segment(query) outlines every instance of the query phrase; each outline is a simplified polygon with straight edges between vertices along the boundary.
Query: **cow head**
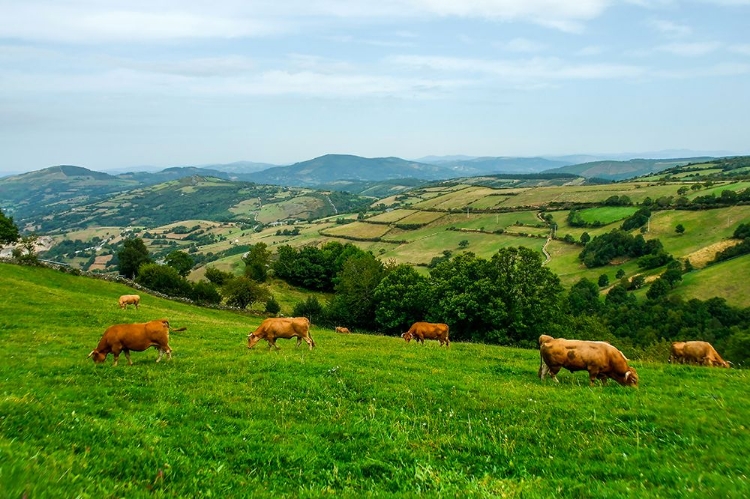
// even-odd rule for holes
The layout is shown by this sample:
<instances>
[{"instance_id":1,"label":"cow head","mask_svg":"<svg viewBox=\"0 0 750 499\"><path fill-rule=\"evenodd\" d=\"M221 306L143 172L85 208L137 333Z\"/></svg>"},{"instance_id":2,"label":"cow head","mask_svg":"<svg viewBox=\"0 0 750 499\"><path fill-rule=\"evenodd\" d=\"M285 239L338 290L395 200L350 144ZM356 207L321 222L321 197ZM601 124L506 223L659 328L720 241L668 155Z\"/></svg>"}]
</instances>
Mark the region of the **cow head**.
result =
<instances>
[{"instance_id":1,"label":"cow head","mask_svg":"<svg viewBox=\"0 0 750 499\"><path fill-rule=\"evenodd\" d=\"M413 336L410 332L405 332L407 333L403 333L401 336L407 343L411 340Z\"/></svg>"},{"instance_id":2,"label":"cow head","mask_svg":"<svg viewBox=\"0 0 750 499\"><path fill-rule=\"evenodd\" d=\"M107 356L107 354L100 352L96 350L94 350L87 356L91 358L92 358L95 363L101 363L105 361Z\"/></svg>"},{"instance_id":3,"label":"cow head","mask_svg":"<svg viewBox=\"0 0 750 499\"><path fill-rule=\"evenodd\" d=\"M729 365L731 364L726 361L719 359L720 360L715 360L713 361L713 365L716 367L728 368L732 367Z\"/></svg>"},{"instance_id":4,"label":"cow head","mask_svg":"<svg viewBox=\"0 0 750 499\"><path fill-rule=\"evenodd\" d=\"M625 374L624 381L624 385L637 387L638 383L638 376L636 371L634 368L630 367L628 371Z\"/></svg>"},{"instance_id":5,"label":"cow head","mask_svg":"<svg viewBox=\"0 0 750 499\"><path fill-rule=\"evenodd\" d=\"M261 340L260 336L256 336L256 335L252 333L248 335L248 348L252 348Z\"/></svg>"}]
</instances>

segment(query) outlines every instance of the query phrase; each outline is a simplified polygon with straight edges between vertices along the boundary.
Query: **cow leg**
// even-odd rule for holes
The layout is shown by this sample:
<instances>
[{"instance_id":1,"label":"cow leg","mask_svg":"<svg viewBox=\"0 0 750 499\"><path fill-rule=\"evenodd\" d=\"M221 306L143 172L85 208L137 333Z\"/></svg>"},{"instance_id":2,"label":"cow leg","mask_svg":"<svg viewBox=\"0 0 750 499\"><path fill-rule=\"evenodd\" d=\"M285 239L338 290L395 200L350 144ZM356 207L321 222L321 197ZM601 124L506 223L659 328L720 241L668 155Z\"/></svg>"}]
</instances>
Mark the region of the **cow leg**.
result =
<instances>
[{"instance_id":1,"label":"cow leg","mask_svg":"<svg viewBox=\"0 0 750 499\"><path fill-rule=\"evenodd\" d=\"M302 341L302 337L298 336L297 337L296 347L299 347L300 346Z\"/></svg>"},{"instance_id":2,"label":"cow leg","mask_svg":"<svg viewBox=\"0 0 750 499\"><path fill-rule=\"evenodd\" d=\"M313 350L314 344L311 337L310 338L309 336L304 338L309 347L309 350Z\"/></svg>"},{"instance_id":3,"label":"cow leg","mask_svg":"<svg viewBox=\"0 0 750 499\"><path fill-rule=\"evenodd\" d=\"M556 376L560 369L560 367L553 368L549 367L548 370L550 374L550 376L556 383L560 383L557 377L558 376Z\"/></svg>"},{"instance_id":4,"label":"cow leg","mask_svg":"<svg viewBox=\"0 0 750 499\"><path fill-rule=\"evenodd\" d=\"M277 346L274 338L273 340L269 340L269 348L273 347L276 350L280 350L280 347Z\"/></svg>"},{"instance_id":5,"label":"cow leg","mask_svg":"<svg viewBox=\"0 0 750 499\"><path fill-rule=\"evenodd\" d=\"M161 361L162 357L163 357L164 351L161 347L157 346L158 355L156 361L157 363Z\"/></svg>"},{"instance_id":6,"label":"cow leg","mask_svg":"<svg viewBox=\"0 0 750 499\"><path fill-rule=\"evenodd\" d=\"M545 376L549 374L551 372L550 371L547 365L542 361L539 368L538 373L539 378L543 381Z\"/></svg>"},{"instance_id":7,"label":"cow leg","mask_svg":"<svg viewBox=\"0 0 750 499\"><path fill-rule=\"evenodd\" d=\"M133 365L130 355L130 351L128 349L124 349L123 352L124 353L129 365Z\"/></svg>"}]
</instances>

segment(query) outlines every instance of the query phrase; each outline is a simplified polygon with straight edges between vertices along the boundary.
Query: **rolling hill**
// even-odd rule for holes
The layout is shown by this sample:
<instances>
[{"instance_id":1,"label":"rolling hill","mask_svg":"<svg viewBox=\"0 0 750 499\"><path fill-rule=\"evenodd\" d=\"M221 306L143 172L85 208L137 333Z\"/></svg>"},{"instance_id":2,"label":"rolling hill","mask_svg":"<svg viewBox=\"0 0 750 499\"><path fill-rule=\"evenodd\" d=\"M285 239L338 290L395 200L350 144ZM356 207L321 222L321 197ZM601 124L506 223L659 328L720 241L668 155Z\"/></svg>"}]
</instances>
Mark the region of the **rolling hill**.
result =
<instances>
[{"instance_id":1,"label":"rolling hill","mask_svg":"<svg viewBox=\"0 0 750 499\"><path fill-rule=\"evenodd\" d=\"M697 157L693 158L669 159L634 159L623 161L606 160L565 166L544 171L548 173L568 173L582 176L588 178L598 178L610 180L623 180L660 172L667 169L694 163L703 163L712 159L707 157Z\"/></svg>"}]
</instances>

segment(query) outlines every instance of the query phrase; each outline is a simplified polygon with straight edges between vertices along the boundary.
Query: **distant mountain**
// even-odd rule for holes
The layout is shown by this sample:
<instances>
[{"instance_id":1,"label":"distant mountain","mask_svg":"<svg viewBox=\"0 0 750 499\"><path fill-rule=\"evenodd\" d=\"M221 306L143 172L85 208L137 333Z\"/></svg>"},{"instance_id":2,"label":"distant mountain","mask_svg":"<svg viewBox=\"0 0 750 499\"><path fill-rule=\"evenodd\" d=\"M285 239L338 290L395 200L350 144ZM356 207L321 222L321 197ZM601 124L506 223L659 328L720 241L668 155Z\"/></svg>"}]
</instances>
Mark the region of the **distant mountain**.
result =
<instances>
[{"instance_id":1,"label":"distant mountain","mask_svg":"<svg viewBox=\"0 0 750 499\"><path fill-rule=\"evenodd\" d=\"M525 174L532 173L537 173L554 168L563 167L574 163L562 160L555 160L539 157L477 157L470 159L463 159L440 161L439 166L450 167L456 174L467 175L479 175L509 173L521 173Z\"/></svg>"},{"instance_id":2,"label":"distant mountain","mask_svg":"<svg viewBox=\"0 0 750 499\"><path fill-rule=\"evenodd\" d=\"M367 158L350 155L329 154L321 157L287 166L276 167L247 175L246 179L258 183L267 184L301 186L314 186L326 184L341 180L364 181L376 181L406 178L433 180L449 178L455 176L452 168L448 167L410 161L394 157L382 158Z\"/></svg>"},{"instance_id":3,"label":"distant mountain","mask_svg":"<svg viewBox=\"0 0 750 499\"><path fill-rule=\"evenodd\" d=\"M32 214L41 215L58 211L72 205L77 205L101 199L108 195L138 186L139 182L132 179L123 178L70 165L59 165L32 172L0 179L0 206L18 222Z\"/></svg>"},{"instance_id":4,"label":"distant mountain","mask_svg":"<svg viewBox=\"0 0 750 499\"><path fill-rule=\"evenodd\" d=\"M588 178L598 178L610 180L623 180L653 173L657 173L666 169L693 163L699 163L711 160L711 157L694 157L692 158L662 159L633 159L626 161L618 161L608 160L572 165L546 170L545 173L569 173Z\"/></svg>"}]
</instances>

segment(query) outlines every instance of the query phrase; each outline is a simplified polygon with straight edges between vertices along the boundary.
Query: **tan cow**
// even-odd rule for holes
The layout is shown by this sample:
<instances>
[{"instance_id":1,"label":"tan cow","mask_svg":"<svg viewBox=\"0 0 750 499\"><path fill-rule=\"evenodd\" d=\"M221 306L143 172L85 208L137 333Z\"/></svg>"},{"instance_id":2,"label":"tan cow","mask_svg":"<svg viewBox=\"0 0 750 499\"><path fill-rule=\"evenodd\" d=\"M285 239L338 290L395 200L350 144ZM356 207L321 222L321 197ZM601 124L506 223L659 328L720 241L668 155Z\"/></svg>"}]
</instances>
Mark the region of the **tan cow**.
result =
<instances>
[{"instance_id":1,"label":"tan cow","mask_svg":"<svg viewBox=\"0 0 750 499\"><path fill-rule=\"evenodd\" d=\"M133 304L137 310L140 302L140 295L122 295L119 299L119 307L122 309L126 309L129 304Z\"/></svg>"},{"instance_id":2,"label":"tan cow","mask_svg":"<svg viewBox=\"0 0 750 499\"><path fill-rule=\"evenodd\" d=\"M110 352L114 355L114 367L118 364L119 355L123 351L129 364L132 365L130 351L143 351L154 346L159 352L156 362L159 362L165 353L171 360L171 349L168 344L169 338L169 331L181 331L187 328L172 329L167 319L159 319L144 323L113 325L106 329L97 347L87 357L92 357L95 363L103 363Z\"/></svg>"},{"instance_id":3,"label":"tan cow","mask_svg":"<svg viewBox=\"0 0 750 499\"><path fill-rule=\"evenodd\" d=\"M350 334L351 333L349 329L345 327L342 327L339 326L335 327L335 332L340 333L346 334Z\"/></svg>"},{"instance_id":4,"label":"tan cow","mask_svg":"<svg viewBox=\"0 0 750 499\"><path fill-rule=\"evenodd\" d=\"M262 338L268 342L269 348L273 347L278 350L280 348L275 344L276 339L281 338L290 339L297 336L297 342L296 347L300 345L303 338L307 343L311 351L315 344L309 333L310 323L306 317L298 317L294 318L269 318L264 320L256 330L248 335L248 348L253 348Z\"/></svg>"},{"instance_id":5,"label":"tan cow","mask_svg":"<svg viewBox=\"0 0 750 499\"><path fill-rule=\"evenodd\" d=\"M415 322L406 333L403 333L402 336L407 343L413 338L418 342L424 343L424 339L434 339L439 341L441 347L444 343L447 348L450 344L449 337L449 325L442 323Z\"/></svg>"},{"instance_id":6,"label":"tan cow","mask_svg":"<svg viewBox=\"0 0 750 499\"><path fill-rule=\"evenodd\" d=\"M538 374L542 381L547 373L558 383L556 375L563 367L572 372L584 370L588 371L591 386L597 378L606 386L607 378L612 378L620 384L626 386L638 386L638 376L636 370L628 365L627 360L623 353L607 342L596 341L569 340L561 338L556 339L546 335L541 335L539 339L541 363Z\"/></svg>"},{"instance_id":7,"label":"tan cow","mask_svg":"<svg viewBox=\"0 0 750 499\"><path fill-rule=\"evenodd\" d=\"M703 341L689 341L685 342L676 342L672 343L670 355L670 362L694 364L715 367L729 368L730 366L718 353L710 343Z\"/></svg>"}]
</instances>

